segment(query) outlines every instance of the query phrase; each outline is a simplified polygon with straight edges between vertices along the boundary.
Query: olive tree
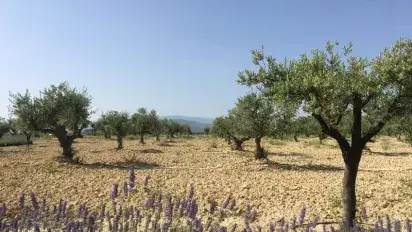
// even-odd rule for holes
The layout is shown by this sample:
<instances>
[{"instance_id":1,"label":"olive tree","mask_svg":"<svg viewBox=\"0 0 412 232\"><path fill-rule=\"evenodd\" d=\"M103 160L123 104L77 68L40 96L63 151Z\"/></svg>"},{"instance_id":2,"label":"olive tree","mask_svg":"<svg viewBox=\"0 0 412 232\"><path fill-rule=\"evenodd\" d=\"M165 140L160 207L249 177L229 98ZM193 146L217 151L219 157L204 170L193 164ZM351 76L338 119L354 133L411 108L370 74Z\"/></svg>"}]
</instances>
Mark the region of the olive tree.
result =
<instances>
[{"instance_id":1,"label":"olive tree","mask_svg":"<svg viewBox=\"0 0 412 232\"><path fill-rule=\"evenodd\" d=\"M160 137L161 133L165 132L165 126L159 118L156 111L155 110L151 110L149 114L150 124L150 130L152 134L156 137L156 141L160 141Z\"/></svg>"},{"instance_id":2,"label":"olive tree","mask_svg":"<svg viewBox=\"0 0 412 232\"><path fill-rule=\"evenodd\" d=\"M20 131L26 136L27 146L30 144L30 140L32 135L37 132L41 130L43 126L43 118L41 105L40 98L32 97L27 89L24 95L19 93L15 94L10 93L10 99L11 105L9 108L11 114L18 118L11 120L10 121L14 128L15 126L15 130Z\"/></svg>"},{"instance_id":3,"label":"olive tree","mask_svg":"<svg viewBox=\"0 0 412 232\"><path fill-rule=\"evenodd\" d=\"M352 56L352 44L343 47L343 52L337 51L338 43L328 42L325 50L313 50L310 55L302 54L298 59L278 61L271 56L265 56L263 49L252 51L253 62L257 67L257 71L245 70L239 73L239 80L241 84L258 86L276 102L292 102L296 101L302 104L306 112L311 114L317 120L325 134L335 139L339 145L345 166L342 194L344 206L343 213L343 221L346 229L352 226L356 211L356 197L355 190L357 173L363 150L367 142L380 132L383 127L394 117L401 117L411 113L412 101L412 39L401 39L390 48L384 49L382 53L372 60L360 57ZM342 133L339 128L343 116L347 110L351 110L350 125L351 136L350 143ZM371 113L376 116L375 123L366 128L362 124L363 115L367 115Z\"/></svg>"},{"instance_id":4,"label":"olive tree","mask_svg":"<svg viewBox=\"0 0 412 232\"><path fill-rule=\"evenodd\" d=\"M103 134L105 139L110 139L111 137L111 128L108 124L108 122L106 117L107 116L103 114L99 119L92 124L93 129L97 132L97 131L101 131Z\"/></svg>"},{"instance_id":5,"label":"olive tree","mask_svg":"<svg viewBox=\"0 0 412 232\"><path fill-rule=\"evenodd\" d=\"M249 135L244 135L240 129L239 131L239 125L240 121L235 121L237 120L234 115L233 110L230 110L228 116L218 117L214 120L213 125L213 132L218 136L225 139L228 143L228 144L232 144L232 140L234 142L233 147L234 150L243 151L243 146L242 148L243 143L251 138Z\"/></svg>"},{"instance_id":6,"label":"olive tree","mask_svg":"<svg viewBox=\"0 0 412 232\"><path fill-rule=\"evenodd\" d=\"M204 129L204 133L207 135L209 135L210 132L210 128L209 127L205 127Z\"/></svg>"},{"instance_id":7,"label":"olive tree","mask_svg":"<svg viewBox=\"0 0 412 232\"><path fill-rule=\"evenodd\" d=\"M151 120L150 116L145 108L139 108L138 111L131 116L131 120L133 129L133 133L137 135L140 135L140 143L144 145L144 135L150 133L151 127Z\"/></svg>"},{"instance_id":8,"label":"olive tree","mask_svg":"<svg viewBox=\"0 0 412 232\"><path fill-rule=\"evenodd\" d=\"M19 131L18 126L19 126L19 122L17 118L9 118L7 121L9 125L10 131L12 135L17 135Z\"/></svg>"},{"instance_id":9,"label":"olive tree","mask_svg":"<svg viewBox=\"0 0 412 232\"><path fill-rule=\"evenodd\" d=\"M165 126L165 130L167 134L167 138L174 138L174 135L178 133L179 133L181 126L180 124L173 120L167 119L163 119L163 125Z\"/></svg>"},{"instance_id":10,"label":"olive tree","mask_svg":"<svg viewBox=\"0 0 412 232\"><path fill-rule=\"evenodd\" d=\"M4 134L10 131L10 127L8 122L3 118L0 117L0 138L2 138Z\"/></svg>"},{"instance_id":11,"label":"olive tree","mask_svg":"<svg viewBox=\"0 0 412 232\"><path fill-rule=\"evenodd\" d=\"M123 137L126 136L129 126L129 117L127 113L126 112L110 111L101 117L107 122L108 127L116 134L118 146L117 149L119 150L123 149Z\"/></svg>"},{"instance_id":12,"label":"olive tree","mask_svg":"<svg viewBox=\"0 0 412 232\"><path fill-rule=\"evenodd\" d=\"M240 98L239 98L235 108L231 110L228 114L232 116L235 123L232 125L234 130L235 134L241 135L246 138L254 138L256 146L255 159L259 159L266 158L266 155L261 145L261 139L265 136L269 134L271 126L273 122L275 111L273 102L269 101L261 96L260 96L255 93L252 93Z\"/></svg>"},{"instance_id":13,"label":"olive tree","mask_svg":"<svg viewBox=\"0 0 412 232\"><path fill-rule=\"evenodd\" d=\"M225 139L228 143L229 144L231 144L231 134L230 130L231 128L228 116L219 116L221 117L217 117L213 122L212 127L212 133L218 137Z\"/></svg>"}]
</instances>

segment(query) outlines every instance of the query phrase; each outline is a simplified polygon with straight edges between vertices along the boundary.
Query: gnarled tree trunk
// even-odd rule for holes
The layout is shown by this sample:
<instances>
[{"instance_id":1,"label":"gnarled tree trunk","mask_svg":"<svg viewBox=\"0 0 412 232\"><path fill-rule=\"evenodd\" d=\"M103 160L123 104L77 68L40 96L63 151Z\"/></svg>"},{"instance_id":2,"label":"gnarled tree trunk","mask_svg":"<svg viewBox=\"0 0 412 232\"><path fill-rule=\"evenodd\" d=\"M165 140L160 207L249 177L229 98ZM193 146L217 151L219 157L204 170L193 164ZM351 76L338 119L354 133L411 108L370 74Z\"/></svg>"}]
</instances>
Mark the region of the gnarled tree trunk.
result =
<instances>
[{"instance_id":1,"label":"gnarled tree trunk","mask_svg":"<svg viewBox=\"0 0 412 232\"><path fill-rule=\"evenodd\" d=\"M30 139L32 135L32 133L30 132L23 131L23 133L26 137L26 145L29 146L30 144Z\"/></svg>"},{"instance_id":2,"label":"gnarled tree trunk","mask_svg":"<svg viewBox=\"0 0 412 232\"><path fill-rule=\"evenodd\" d=\"M160 141L160 134L157 134L156 137L156 141Z\"/></svg>"},{"instance_id":3,"label":"gnarled tree trunk","mask_svg":"<svg viewBox=\"0 0 412 232\"><path fill-rule=\"evenodd\" d=\"M118 133L117 136L117 144L118 142L117 150L119 150L123 149L123 139L121 135L121 134Z\"/></svg>"},{"instance_id":4,"label":"gnarled tree trunk","mask_svg":"<svg viewBox=\"0 0 412 232\"><path fill-rule=\"evenodd\" d=\"M243 147L242 146L244 142L250 139L251 138L242 138L240 139L233 136L230 136L233 138L234 144L234 150L243 151Z\"/></svg>"},{"instance_id":5,"label":"gnarled tree trunk","mask_svg":"<svg viewBox=\"0 0 412 232\"><path fill-rule=\"evenodd\" d=\"M244 141L240 139L234 138L233 137L234 143L234 150L243 151L243 149L242 145Z\"/></svg>"},{"instance_id":6,"label":"gnarled tree trunk","mask_svg":"<svg viewBox=\"0 0 412 232\"><path fill-rule=\"evenodd\" d=\"M71 135L67 135L66 129L65 126L56 126L55 132L55 136L56 136L59 142L61 147L63 148L63 152L62 155L70 159L72 159L74 155L73 149L72 148L72 144L75 138L76 138L75 134Z\"/></svg>"},{"instance_id":7,"label":"gnarled tree trunk","mask_svg":"<svg viewBox=\"0 0 412 232\"><path fill-rule=\"evenodd\" d=\"M142 133L140 133L140 144L144 144L145 143L144 140L144 134Z\"/></svg>"},{"instance_id":8,"label":"gnarled tree trunk","mask_svg":"<svg viewBox=\"0 0 412 232\"><path fill-rule=\"evenodd\" d=\"M256 149L255 154L255 159L262 159L266 158L266 155L264 150L261 146L261 137L256 137L258 138L255 138Z\"/></svg>"},{"instance_id":9,"label":"gnarled tree trunk","mask_svg":"<svg viewBox=\"0 0 412 232\"><path fill-rule=\"evenodd\" d=\"M293 137L295 142L299 142L298 138L296 134L295 133Z\"/></svg>"}]
</instances>

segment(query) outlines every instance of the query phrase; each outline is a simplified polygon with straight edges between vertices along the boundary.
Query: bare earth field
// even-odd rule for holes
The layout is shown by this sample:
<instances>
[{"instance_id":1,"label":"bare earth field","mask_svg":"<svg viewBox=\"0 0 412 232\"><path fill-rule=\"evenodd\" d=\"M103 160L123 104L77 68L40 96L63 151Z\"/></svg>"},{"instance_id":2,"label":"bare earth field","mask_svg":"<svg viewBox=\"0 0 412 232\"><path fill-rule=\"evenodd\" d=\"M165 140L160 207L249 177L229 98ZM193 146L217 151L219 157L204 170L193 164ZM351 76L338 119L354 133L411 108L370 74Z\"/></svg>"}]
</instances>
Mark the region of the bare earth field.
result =
<instances>
[{"instance_id":1,"label":"bare earth field","mask_svg":"<svg viewBox=\"0 0 412 232\"><path fill-rule=\"evenodd\" d=\"M151 177L149 187L158 189L164 193L179 196L185 194L189 185L193 183L200 208L199 214L206 213L208 199L214 199L221 203L231 192L237 201L238 210L242 211L248 203L258 210L258 223L264 224L284 216L288 218L298 213L305 203L308 207L309 216L318 215L324 220L337 220L340 216L340 194L343 162L336 144L331 140L327 140L324 145L318 145L316 139L302 139L298 142L274 140L264 140L263 146L270 151L269 159L277 163L257 162L253 160L253 141L246 142L245 152L231 151L230 147L222 140L202 137L191 139L176 139L162 147L149 138L146 145L140 145L137 140L125 140L125 149L119 152L115 150L116 141L97 138L77 139L74 145L83 164L62 163L57 159L60 155L60 147L55 139L37 139L32 147L0 147L0 201L17 208L17 197L20 191L28 192L32 191L38 196L46 196L50 202L56 203L61 199L68 200L70 204L77 205L85 202L97 208L100 204L110 202L110 191L114 182L122 183L127 179L131 161L135 161L136 173L136 180L141 186L147 174ZM412 147L388 137L381 137L374 143L367 144L371 151L365 151L358 176L357 189L358 205L366 207L371 222L375 222L377 216L388 214L398 219L412 218ZM144 203L144 196L142 188L138 188L131 200ZM212 146L214 140L217 144L217 149Z\"/></svg>"}]
</instances>

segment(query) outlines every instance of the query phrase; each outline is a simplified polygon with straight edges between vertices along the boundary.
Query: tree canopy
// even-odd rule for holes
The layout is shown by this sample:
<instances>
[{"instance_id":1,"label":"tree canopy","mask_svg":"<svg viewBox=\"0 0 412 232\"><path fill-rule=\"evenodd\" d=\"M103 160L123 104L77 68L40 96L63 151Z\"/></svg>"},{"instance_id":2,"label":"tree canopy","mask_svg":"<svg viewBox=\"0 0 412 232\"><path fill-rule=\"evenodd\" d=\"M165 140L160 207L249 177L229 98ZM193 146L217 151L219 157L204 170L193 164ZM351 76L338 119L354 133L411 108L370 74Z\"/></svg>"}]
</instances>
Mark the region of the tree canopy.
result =
<instances>
[{"instance_id":1,"label":"tree canopy","mask_svg":"<svg viewBox=\"0 0 412 232\"><path fill-rule=\"evenodd\" d=\"M352 44L350 43L338 52L339 42L327 42L325 50L316 49L309 54L303 54L297 59L278 61L273 57L265 55L263 49L252 51L253 62L257 67L257 71L245 70L239 73L239 83L250 86L255 85L276 102L296 102L303 105L304 110L314 116L319 123L323 132L336 140L340 147L345 165L345 172L343 184L344 210L344 221L346 227L350 227L355 217L356 209L355 183L359 164L362 155L362 151L366 144L374 136L394 117L402 117L411 113L412 101L412 39L401 39L390 48L384 49L382 53L372 60L352 55ZM348 110L352 113L349 121L351 137L349 142L339 127L345 114ZM365 114L372 116L369 124L362 123Z\"/></svg>"},{"instance_id":2,"label":"tree canopy","mask_svg":"<svg viewBox=\"0 0 412 232\"><path fill-rule=\"evenodd\" d=\"M123 149L123 137L126 135L130 125L129 124L129 117L127 113L126 112L110 111L103 116L107 122L107 124L116 135L117 137L118 146L117 149L119 150Z\"/></svg>"}]
</instances>

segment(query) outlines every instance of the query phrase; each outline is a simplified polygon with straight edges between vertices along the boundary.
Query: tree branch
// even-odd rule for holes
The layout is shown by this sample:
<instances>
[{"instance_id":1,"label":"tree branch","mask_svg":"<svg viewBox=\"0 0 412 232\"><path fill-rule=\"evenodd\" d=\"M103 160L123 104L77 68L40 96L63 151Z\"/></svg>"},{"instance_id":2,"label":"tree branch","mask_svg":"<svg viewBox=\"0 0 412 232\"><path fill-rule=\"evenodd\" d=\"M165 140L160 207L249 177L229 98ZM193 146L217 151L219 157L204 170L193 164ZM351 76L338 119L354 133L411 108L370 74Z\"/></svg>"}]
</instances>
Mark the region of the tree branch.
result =
<instances>
[{"instance_id":1,"label":"tree branch","mask_svg":"<svg viewBox=\"0 0 412 232\"><path fill-rule=\"evenodd\" d=\"M362 103L362 108L364 108L375 96L376 98L376 94L375 93L371 93L371 95L370 93Z\"/></svg>"},{"instance_id":2,"label":"tree branch","mask_svg":"<svg viewBox=\"0 0 412 232\"><path fill-rule=\"evenodd\" d=\"M324 133L330 136L335 139L338 143L341 149L346 151L350 149L350 145L346 139L338 130L334 128L330 128L325 121L322 116L318 114L312 113L312 115L320 124Z\"/></svg>"}]
</instances>

